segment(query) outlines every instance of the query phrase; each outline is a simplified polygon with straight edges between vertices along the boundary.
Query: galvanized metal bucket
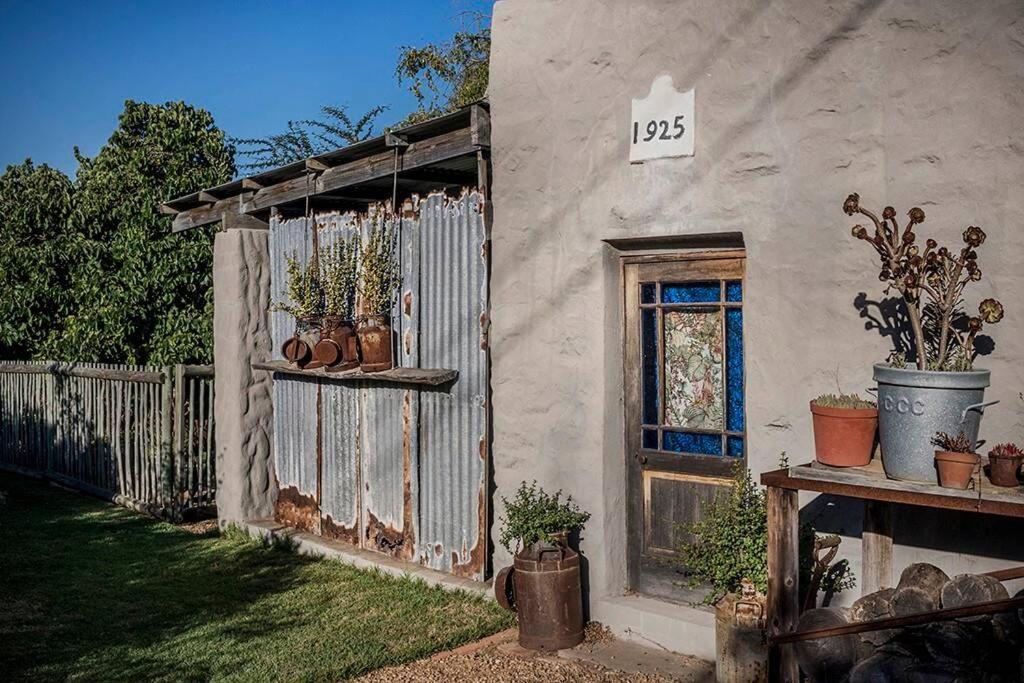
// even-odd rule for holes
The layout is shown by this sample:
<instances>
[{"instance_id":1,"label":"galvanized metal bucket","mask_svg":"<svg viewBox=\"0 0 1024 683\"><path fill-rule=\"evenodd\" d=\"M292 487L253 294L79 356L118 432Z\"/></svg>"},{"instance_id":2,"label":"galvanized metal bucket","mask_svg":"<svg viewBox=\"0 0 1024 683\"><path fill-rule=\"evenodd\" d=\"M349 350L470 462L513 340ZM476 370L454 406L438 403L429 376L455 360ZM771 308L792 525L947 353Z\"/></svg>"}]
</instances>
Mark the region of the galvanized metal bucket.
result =
<instances>
[{"instance_id":1,"label":"galvanized metal bucket","mask_svg":"<svg viewBox=\"0 0 1024 683\"><path fill-rule=\"evenodd\" d=\"M940 431L955 435L961 431L975 444L984 408L997 402L984 402L984 389L990 385L990 370L975 370L964 372L923 371L914 369L898 369L882 363L874 365L874 378L878 385L879 437L883 466L888 478L925 483L937 483L934 459L935 448L931 439Z\"/></svg>"}]
</instances>

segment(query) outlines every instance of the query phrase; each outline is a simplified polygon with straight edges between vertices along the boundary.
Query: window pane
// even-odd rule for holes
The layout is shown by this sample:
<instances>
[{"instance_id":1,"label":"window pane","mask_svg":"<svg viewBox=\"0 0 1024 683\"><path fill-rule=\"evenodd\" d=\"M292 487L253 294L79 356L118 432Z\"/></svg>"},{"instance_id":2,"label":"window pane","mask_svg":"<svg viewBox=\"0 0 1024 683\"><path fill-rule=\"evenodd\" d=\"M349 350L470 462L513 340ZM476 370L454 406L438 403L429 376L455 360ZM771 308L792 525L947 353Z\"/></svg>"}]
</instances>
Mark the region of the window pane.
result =
<instances>
[{"instance_id":1,"label":"window pane","mask_svg":"<svg viewBox=\"0 0 1024 683\"><path fill-rule=\"evenodd\" d=\"M731 431L743 431L745 426L744 411L743 330L742 309L734 308L726 310L726 317L727 337L726 341L728 401L727 412L727 428Z\"/></svg>"},{"instance_id":2,"label":"window pane","mask_svg":"<svg viewBox=\"0 0 1024 683\"><path fill-rule=\"evenodd\" d=\"M731 281L726 283L726 301L731 302L742 302L742 283L739 281Z\"/></svg>"},{"instance_id":3,"label":"window pane","mask_svg":"<svg viewBox=\"0 0 1024 683\"><path fill-rule=\"evenodd\" d=\"M643 389L643 423L648 424L657 424L659 420L658 350L656 310L652 309L642 310L642 357Z\"/></svg>"},{"instance_id":4,"label":"window pane","mask_svg":"<svg viewBox=\"0 0 1024 683\"><path fill-rule=\"evenodd\" d=\"M727 439L727 452L729 456L738 457L742 457L744 453L744 441L742 437L729 436Z\"/></svg>"},{"instance_id":5,"label":"window pane","mask_svg":"<svg viewBox=\"0 0 1024 683\"><path fill-rule=\"evenodd\" d=\"M721 314L718 309L689 311L668 311L664 312L666 413L666 423L672 426L716 430L724 429L723 410L723 347Z\"/></svg>"},{"instance_id":6,"label":"window pane","mask_svg":"<svg viewBox=\"0 0 1024 683\"><path fill-rule=\"evenodd\" d=\"M722 436L714 434L707 434L664 431L663 436L663 449L667 451L712 455L722 455Z\"/></svg>"},{"instance_id":7,"label":"window pane","mask_svg":"<svg viewBox=\"0 0 1024 683\"><path fill-rule=\"evenodd\" d=\"M656 303L656 285L653 283L646 283L641 286L641 303L648 304Z\"/></svg>"},{"instance_id":8,"label":"window pane","mask_svg":"<svg viewBox=\"0 0 1024 683\"><path fill-rule=\"evenodd\" d=\"M644 429L643 434L642 447L645 449L658 450L658 433L656 429Z\"/></svg>"},{"instance_id":9,"label":"window pane","mask_svg":"<svg viewBox=\"0 0 1024 683\"><path fill-rule=\"evenodd\" d=\"M719 302L721 295L721 287L718 281L711 282L697 282L662 285L662 303L690 303Z\"/></svg>"}]
</instances>

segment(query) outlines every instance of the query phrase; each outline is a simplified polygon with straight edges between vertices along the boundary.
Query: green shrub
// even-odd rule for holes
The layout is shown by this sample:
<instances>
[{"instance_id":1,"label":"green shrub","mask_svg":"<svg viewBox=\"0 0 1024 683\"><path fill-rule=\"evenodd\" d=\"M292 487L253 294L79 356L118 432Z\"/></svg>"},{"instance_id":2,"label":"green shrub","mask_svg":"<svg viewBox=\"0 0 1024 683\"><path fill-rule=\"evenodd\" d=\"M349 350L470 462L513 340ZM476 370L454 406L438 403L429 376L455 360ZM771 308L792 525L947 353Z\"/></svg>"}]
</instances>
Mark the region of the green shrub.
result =
<instances>
[{"instance_id":1,"label":"green shrub","mask_svg":"<svg viewBox=\"0 0 1024 683\"><path fill-rule=\"evenodd\" d=\"M500 542L513 555L521 547L527 547L539 541L553 542L553 534L565 531L571 532L581 530L590 517L589 513L582 511L569 496L562 502L561 497L561 490L552 495L547 493L534 481L529 484L522 482L512 502L502 496L502 502L505 508L505 517L501 518L503 523L500 535Z\"/></svg>"}]
</instances>

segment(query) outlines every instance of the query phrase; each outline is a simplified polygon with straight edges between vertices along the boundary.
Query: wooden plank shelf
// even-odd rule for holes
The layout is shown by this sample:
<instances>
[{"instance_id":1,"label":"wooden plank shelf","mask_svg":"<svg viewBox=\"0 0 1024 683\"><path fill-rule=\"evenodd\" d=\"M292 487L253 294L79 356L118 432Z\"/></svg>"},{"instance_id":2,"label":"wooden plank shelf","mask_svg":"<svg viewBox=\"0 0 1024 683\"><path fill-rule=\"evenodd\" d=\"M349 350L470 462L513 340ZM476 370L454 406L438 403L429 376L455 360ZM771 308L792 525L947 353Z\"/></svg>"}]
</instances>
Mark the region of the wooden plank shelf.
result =
<instances>
[{"instance_id":1,"label":"wooden plank shelf","mask_svg":"<svg viewBox=\"0 0 1024 683\"><path fill-rule=\"evenodd\" d=\"M451 369L430 369L397 367L386 371L366 373L358 369L342 372L327 372L324 368L310 369L302 369L286 361L275 361L255 362L251 364L254 369L266 370L271 372L330 381L347 382L357 381L382 384L403 384L433 386L445 385L458 379L458 371Z\"/></svg>"}]
</instances>

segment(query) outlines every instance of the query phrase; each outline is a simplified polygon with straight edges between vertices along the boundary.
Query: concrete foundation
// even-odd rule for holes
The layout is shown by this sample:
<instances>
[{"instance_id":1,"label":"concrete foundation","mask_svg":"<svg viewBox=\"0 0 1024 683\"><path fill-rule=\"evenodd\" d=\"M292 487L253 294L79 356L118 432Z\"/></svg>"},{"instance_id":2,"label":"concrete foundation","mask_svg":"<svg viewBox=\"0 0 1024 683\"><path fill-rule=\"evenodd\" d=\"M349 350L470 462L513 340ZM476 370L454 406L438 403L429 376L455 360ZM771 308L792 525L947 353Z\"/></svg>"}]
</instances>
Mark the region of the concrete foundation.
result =
<instances>
[{"instance_id":1,"label":"concrete foundation","mask_svg":"<svg viewBox=\"0 0 1024 683\"><path fill-rule=\"evenodd\" d=\"M993 443L1023 437L1024 323L1019 295L1024 289L1024 195L1017 191L1024 180L1024 6L1011 0L975 3L946 0L807 2L796 0L554 0L547 2L497 2L494 10L491 73L493 196L491 336L496 533L502 513L500 500L525 479L572 494L593 516L583 535L593 615L628 636L707 657L709 644L680 631L669 638L656 617L635 617L618 608L625 586L625 516L619 255L602 240L655 236L722 235L742 233L747 255L745 326L749 462L755 472L775 468L783 451L794 464L813 458L808 400L822 393L871 387L871 365L889 354L891 331L872 251L849 235L852 222L840 210L846 194L856 191L869 208L922 206L928 217L919 234L955 246L967 224L983 226L989 239L979 251L984 280L968 290L968 307L990 295L1004 300L1007 319L989 329L995 348L977 364L994 372L987 398L1003 401L984 415L981 438ZM678 90L696 89L696 156L629 164L630 99L646 96L655 77L670 74ZM897 532L896 565L925 556L940 558L947 572L975 571L1024 559L1015 547L977 549L947 527L930 539L909 526ZM847 534L843 548L857 564L860 505L838 500L807 510L819 527ZM663 609L638 600L636 610L655 616ZM511 561L499 546L493 566Z\"/></svg>"},{"instance_id":2,"label":"concrete foundation","mask_svg":"<svg viewBox=\"0 0 1024 683\"><path fill-rule=\"evenodd\" d=\"M270 359L270 338L268 323L270 271L267 230L232 227L234 223L227 221L224 230L216 235L214 249L214 333L217 498L218 517L221 527L255 517L272 517L277 494L277 487L272 458L272 406L270 373L252 369L251 362Z\"/></svg>"}]
</instances>

